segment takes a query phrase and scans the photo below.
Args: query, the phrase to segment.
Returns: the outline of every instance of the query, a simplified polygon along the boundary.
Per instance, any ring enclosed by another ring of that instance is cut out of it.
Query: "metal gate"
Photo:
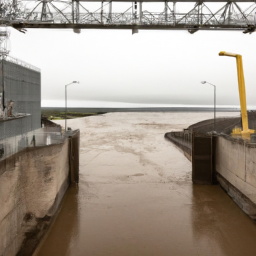
[[[215,172],[215,139],[212,135],[202,134],[193,133],[192,146],[192,179],[193,183],[198,184],[214,184],[216,183]]]

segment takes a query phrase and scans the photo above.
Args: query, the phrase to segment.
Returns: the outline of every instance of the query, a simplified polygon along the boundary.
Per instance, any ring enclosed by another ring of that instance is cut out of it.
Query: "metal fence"
[[[189,155],[191,156],[192,152],[192,132],[191,134],[188,130],[184,130],[184,131],[177,132],[173,132],[167,133],[165,134],[165,138],[169,139],[171,141],[185,152]]]
[[[34,147],[38,147],[50,145],[55,144],[59,144],[64,142],[65,138],[69,136],[71,134],[62,134],[61,131],[60,127],[44,127],[46,128],[42,128],[34,130],[30,132],[15,136],[2,139],[2,141],[0,138],[0,161],[5,159],[12,155],[17,153],[25,149],[25,148]]]

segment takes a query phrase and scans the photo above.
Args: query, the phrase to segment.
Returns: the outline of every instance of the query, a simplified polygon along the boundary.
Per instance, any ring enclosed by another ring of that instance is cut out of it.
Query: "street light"
[[[216,131],[216,86],[206,81],[202,81],[201,83],[203,84],[207,84],[206,83],[211,85],[214,86],[214,131]]]
[[[67,130],[67,86],[72,84],[77,83],[79,84],[79,81],[74,81],[66,85],[65,86],[65,133]]]

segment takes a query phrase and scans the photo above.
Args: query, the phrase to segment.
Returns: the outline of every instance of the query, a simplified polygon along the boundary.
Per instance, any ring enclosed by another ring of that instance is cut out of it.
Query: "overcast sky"
[[[33,64],[41,69],[42,81],[42,106],[64,105],[64,85],[74,80],[78,80],[81,84],[73,84],[68,87],[69,106],[92,106],[93,102],[100,107],[104,105],[101,101],[135,103],[209,105],[213,103],[213,87],[207,84],[203,85],[199,82],[205,80],[217,85],[217,105],[239,105],[238,87],[235,58],[217,56],[220,51],[225,51],[237,53],[243,56],[245,79],[248,105],[256,105],[256,34],[246,35],[241,32],[219,31],[199,31],[192,35],[185,31],[146,31],[140,30],[138,34],[132,35],[131,30],[82,30],[81,34],[74,34],[72,30],[61,30],[29,29],[25,35],[11,28],[11,55]]]

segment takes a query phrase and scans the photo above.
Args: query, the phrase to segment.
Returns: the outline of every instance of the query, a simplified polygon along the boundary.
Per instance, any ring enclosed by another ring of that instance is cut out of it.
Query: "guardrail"
[[[58,127],[44,127],[46,128],[41,128],[27,133],[25,134],[19,135],[1,140],[0,141],[0,161],[26,148],[33,147],[37,147],[48,146],[50,145],[63,143],[68,136],[70,136],[70,134],[62,134],[60,128]]]

